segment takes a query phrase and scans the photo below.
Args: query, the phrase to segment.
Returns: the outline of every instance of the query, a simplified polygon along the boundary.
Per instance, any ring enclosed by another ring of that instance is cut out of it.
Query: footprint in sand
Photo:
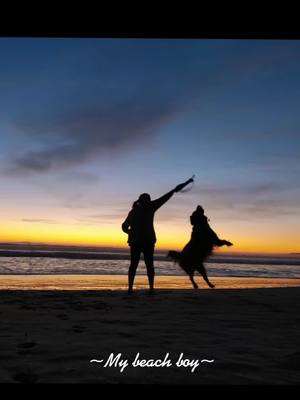
[[[300,371],[300,352],[296,352],[286,356],[283,360],[278,366],[282,368],[288,369],[296,371]]]
[[[72,306],[72,309],[76,311],[88,311],[88,308],[86,306],[76,305],[77,306]]]
[[[37,374],[30,372],[20,372],[18,373],[17,373],[12,376],[13,380],[17,381],[17,382],[29,384],[37,382],[39,378]]]
[[[111,308],[105,304],[99,303],[95,303],[97,304],[93,304],[92,303],[91,308],[101,310],[105,310]]]
[[[23,305],[19,307],[19,309],[24,310],[31,310],[35,311],[36,309],[36,307],[31,306],[27,305]]]
[[[35,342],[31,342],[27,341],[29,342],[25,342],[17,344],[18,351],[18,355],[26,355],[30,354],[31,349],[35,347],[38,344]]]
[[[57,314],[56,317],[62,320],[68,320],[69,318],[67,314]]]
[[[28,349],[33,347],[37,345],[37,343],[35,342],[22,342],[24,343],[20,343],[16,346],[19,348],[24,349]]]
[[[134,337],[134,335],[130,333],[124,332],[119,332],[119,336],[120,336],[124,338],[130,338]]]
[[[85,331],[86,328],[84,326],[78,325],[73,325],[72,328],[73,328],[73,332],[77,333],[81,333]]]

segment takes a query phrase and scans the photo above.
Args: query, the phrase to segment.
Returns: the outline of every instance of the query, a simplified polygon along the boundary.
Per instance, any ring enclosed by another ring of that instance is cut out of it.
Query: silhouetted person
[[[128,234],[128,243],[130,247],[131,261],[128,273],[128,292],[132,294],[134,280],[136,272],[140,259],[141,253],[143,253],[146,266],[149,283],[150,291],[153,291],[154,287],[154,278],[155,274],[153,262],[154,250],[156,239],[155,231],[153,225],[155,212],[171,198],[174,193],[179,191],[189,183],[194,180],[191,179],[177,186],[172,190],[156,200],[151,201],[151,197],[148,193],[144,193],[139,196],[138,200],[134,202],[132,208],[122,226],[123,231]]]
[[[190,217],[190,221],[193,227],[190,241],[186,245],[180,253],[175,251],[169,251],[168,256],[177,262],[180,266],[189,276],[194,288],[197,290],[198,286],[194,280],[194,275],[195,271],[199,272],[210,288],[215,287],[209,280],[203,263],[212,253],[215,246],[219,247],[224,245],[231,246],[232,243],[218,238],[217,234],[211,229],[207,218],[204,214],[204,210],[201,206],[197,206],[197,208]]]

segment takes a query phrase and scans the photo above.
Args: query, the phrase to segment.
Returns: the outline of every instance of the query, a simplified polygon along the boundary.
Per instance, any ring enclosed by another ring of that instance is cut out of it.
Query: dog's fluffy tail
[[[181,253],[176,251],[169,251],[168,253],[168,257],[172,259],[173,261],[178,262],[180,261]]]

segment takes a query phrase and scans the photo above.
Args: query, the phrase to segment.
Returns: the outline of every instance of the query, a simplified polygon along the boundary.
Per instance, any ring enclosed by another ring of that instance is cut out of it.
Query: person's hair
[[[139,204],[138,200],[137,200],[135,201],[134,201],[132,205],[132,209],[136,208]]]
[[[143,203],[151,201],[151,198],[149,194],[147,193],[143,193],[139,196],[138,201],[139,203]]]
[[[202,206],[200,205],[198,205],[196,209],[196,212],[199,213],[204,214],[204,210]]]

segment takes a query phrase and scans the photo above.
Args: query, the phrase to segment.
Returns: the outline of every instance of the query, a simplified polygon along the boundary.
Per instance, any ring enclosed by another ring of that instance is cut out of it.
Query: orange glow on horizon
[[[0,242],[13,243],[19,242],[38,243],[57,245],[98,246],[128,248],[127,241],[127,236],[120,229],[119,225],[109,224],[101,227],[97,226],[45,224],[46,223],[33,224],[20,222],[3,225],[0,234]],[[283,253],[300,252],[297,248],[299,246],[294,237],[269,237],[267,241],[264,236],[260,237],[255,235],[249,237],[239,232],[228,232],[227,236],[235,245],[231,247],[225,247],[215,250],[221,253],[249,252],[262,253]],[[161,250],[170,249],[179,250],[186,244],[190,237],[190,228],[187,226],[183,228],[179,226],[171,229],[160,225],[156,230],[158,241],[157,239],[156,249]]]

